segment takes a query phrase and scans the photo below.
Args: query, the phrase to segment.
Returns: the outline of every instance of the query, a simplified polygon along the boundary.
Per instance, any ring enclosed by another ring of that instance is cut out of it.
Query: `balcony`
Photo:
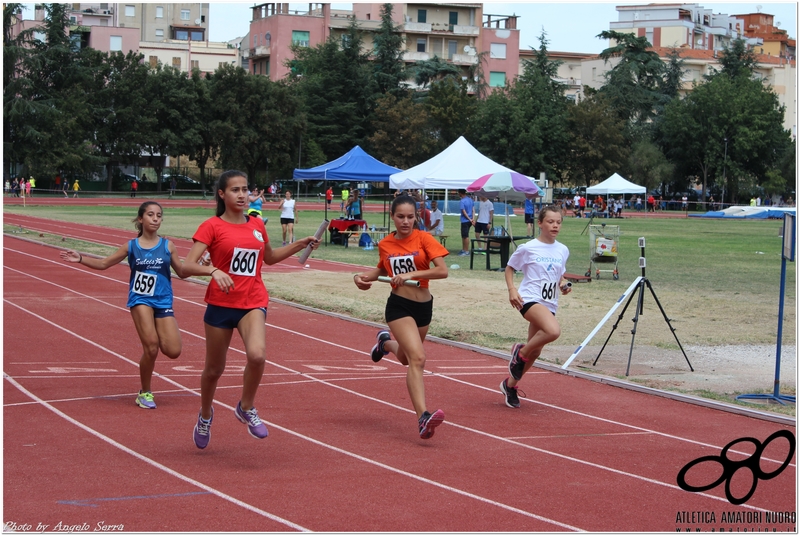
[[[450,31],[457,35],[478,36],[480,32],[480,28],[476,26],[456,25],[450,25]]]
[[[403,55],[403,61],[425,61],[430,59],[430,54],[426,52],[418,52],[406,51]]]
[[[247,56],[253,58],[258,58],[268,56],[271,54],[271,46],[259,46],[252,49],[250,49],[250,56]]]
[[[464,54],[453,54],[450,60],[452,63],[461,64],[477,64],[477,57],[472,55]]]
[[[432,25],[429,23],[409,22],[405,22],[403,26],[405,32],[423,32],[428,33],[432,31]]]

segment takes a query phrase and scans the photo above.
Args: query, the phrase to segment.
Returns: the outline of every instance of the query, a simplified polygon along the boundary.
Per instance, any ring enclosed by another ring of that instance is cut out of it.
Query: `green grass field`
[[[605,220],[620,227],[618,267],[619,279],[616,283],[621,291],[640,274],[638,237],[646,237],[646,276],[658,286],[684,292],[687,301],[694,293],[715,290],[740,294],[744,301],[777,295],[779,289],[782,240],[779,234],[783,222],[776,220],[707,220],[695,218],[660,219],[648,218],[632,218],[620,220]],[[27,207],[7,206],[5,211],[73,222],[133,230],[131,220],[136,213],[127,208],[108,206]],[[588,270],[590,263],[588,230],[584,232],[587,220],[568,217],[564,220],[559,240],[571,249],[566,271],[582,275]],[[213,204],[209,202],[209,208],[173,208],[165,211],[162,235],[190,238],[200,222],[212,215]],[[462,269],[451,271],[450,277],[496,277],[482,270],[468,271],[468,258],[455,255],[460,249],[458,216],[445,216],[445,226],[450,254],[446,261],[449,266],[456,264]],[[327,244],[314,253],[315,258],[346,262],[370,266],[377,264],[378,250],[367,251]],[[298,237],[313,234],[322,218],[322,212],[300,212],[295,232]],[[278,211],[266,211],[268,235],[274,244],[281,241]],[[795,298],[796,271],[794,262],[788,264],[786,297]],[[526,230],[522,218],[516,217],[510,221],[515,234],[524,235]],[[383,214],[369,214],[367,221],[382,224]],[[483,260],[476,260],[476,264],[483,266]],[[601,269],[612,267],[604,264]]]

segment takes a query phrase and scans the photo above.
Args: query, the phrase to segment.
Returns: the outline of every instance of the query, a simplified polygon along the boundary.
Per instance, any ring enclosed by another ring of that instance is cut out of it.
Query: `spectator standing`
[[[574,216],[578,218],[582,216],[581,211],[581,203],[580,205],[581,197],[579,193],[579,192],[574,194],[573,203]]]
[[[584,217],[587,200],[585,196],[580,196],[579,204],[580,206],[580,211],[581,217]]]
[[[340,207],[340,213],[342,216],[349,213],[348,205],[349,206],[348,199],[349,201],[350,190],[344,187],[341,192],[341,199],[342,199]]]
[[[131,184],[131,192],[130,196],[135,199],[138,188],[138,182],[134,179]]]
[[[11,184],[9,180],[7,179],[5,180],[4,189],[6,194],[10,194],[11,192]]]
[[[648,211],[653,212],[655,211],[655,200],[654,195],[650,194],[647,199]]]
[[[469,235],[471,227],[475,224],[474,213],[474,201],[467,194],[466,189],[459,189],[458,192],[460,199],[459,207],[460,211],[461,234],[462,240],[462,249],[458,254],[458,256],[465,256],[469,255]]]
[[[75,180],[72,187],[73,193],[73,198],[77,198],[78,196],[78,192],[81,190],[78,179],[75,179]]]
[[[26,191],[28,196],[31,197],[32,195],[32,191],[35,187],[35,180],[33,176],[31,176],[26,187]]]
[[[325,196],[326,202],[328,209],[331,207],[333,196],[333,189],[330,185],[326,191]]]
[[[443,234],[444,228],[443,214],[438,208],[438,204],[436,200],[431,201],[430,224],[430,228],[429,232],[435,236],[439,236]]]
[[[688,199],[687,195],[684,194],[681,198],[681,202],[682,210],[687,212],[688,210]]]
[[[526,238],[531,238],[535,236],[534,231],[535,213],[534,202],[533,200],[535,196],[531,194],[525,194],[524,208],[524,212],[525,222],[527,226],[527,233]]]
[[[478,197],[480,201],[479,205],[477,221],[475,225],[475,238],[480,234],[489,235],[493,220],[494,210],[493,204],[484,194]]]
[[[174,197],[175,193],[176,193],[177,183],[176,177],[174,175],[171,177],[170,184],[170,197]]]
[[[298,220],[295,208],[295,201],[292,197],[291,190],[286,190],[285,197],[281,202],[278,208],[282,212],[280,217],[282,230],[283,246],[294,243],[294,225]]]

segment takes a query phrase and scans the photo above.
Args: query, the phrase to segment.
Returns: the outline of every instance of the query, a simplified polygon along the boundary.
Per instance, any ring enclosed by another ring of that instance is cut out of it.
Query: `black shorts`
[[[281,224],[281,225],[294,224],[294,219],[292,218],[282,218],[282,216],[280,220]]]
[[[385,311],[385,318],[387,323],[405,317],[411,317],[415,320],[417,327],[424,327],[430,325],[432,318],[433,298],[426,302],[417,302],[391,293],[387,301]]]
[[[524,304],[522,308],[520,310],[521,315],[524,317],[526,313],[531,307],[537,303],[538,302],[529,302]],[[551,313],[554,315],[555,317],[555,313]]]
[[[535,214],[533,213],[525,213],[524,215],[526,224],[530,224],[535,222]]]
[[[239,309],[219,306],[208,304],[204,317],[204,322],[214,327],[225,329],[232,329],[236,328],[243,317],[253,309]],[[264,320],[266,319],[267,309],[263,307],[256,308],[264,312]]]
[[[489,223],[482,223],[479,222],[475,223],[475,236],[479,235],[480,234],[485,234],[487,235],[489,231]]]
[[[461,222],[461,237],[464,238],[468,238],[472,224],[471,222]]]

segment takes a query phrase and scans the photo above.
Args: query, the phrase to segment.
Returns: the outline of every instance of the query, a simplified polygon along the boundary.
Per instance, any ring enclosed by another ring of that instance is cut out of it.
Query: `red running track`
[[[678,528],[796,530],[795,523],[768,523],[766,512],[796,512],[796,456],[779,476],[758,482],[754,495],[743,506],[730,505],[722,485],[702,493],[685,492],[675,482],[683,465],[704,455],[718,455],[726,444],[744,436],[764,441],[774,432],[791,427],[535,369],[521,384],[528,394],[519,410],[506,408],[497,387],[506,374],[506,360],[429,340],[426,385],[429,407],[444,409],[448,418],[429,441],[419,440],[405,385],[404,368],[388,358],[374,365],[368,356],[377,329],[368,324],[272,302],[267,319],[267,368],[255,403],[271,432],[267,440],[254,440],[231,413],[239,398],[244,357],[239,337],[234,335],[226,372],[219,384],[210,446],[198,451],[190,438],[199,408],[198,388],[204,355],[202,285],[175,279],[175,313],[182,331],[184,353],[174,362],[160,356],[153,384],[158,410],[144,411],[132,402],[138,387],[139,342],[125,306],[128,271],[122,264],[101,273],[60,261],[54,249],[7,237],[4,244],[4,523],[14,529],[40,525],[123,526],[126,531],[672,531]],[[762,454],[761,470],[773,471],[789,457],[786,439],[774,440]],[[742,470],[732,478],[733,495],[743,496],[753,480]],[[720,468],[698,469],[696,481],[717,478]],[[740,460],[752,454],[751,444],[740,444],[730,456]],[[733,523],[721,521],[726,513],[740,514]]]

